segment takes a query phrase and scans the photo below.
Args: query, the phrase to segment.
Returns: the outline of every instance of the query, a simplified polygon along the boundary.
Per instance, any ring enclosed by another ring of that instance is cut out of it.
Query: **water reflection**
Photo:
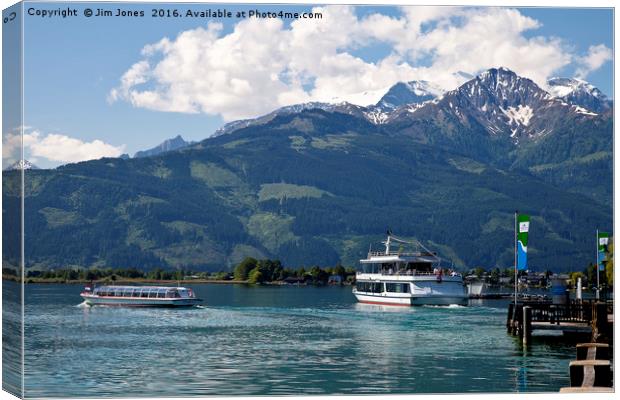
[[[181,309],[144,309],[108,307],[76,307],[80,287],[68,285],[28,285],[26,369],[27,395],[32,397],[265,395],[326,394],[506,392],[518,390],[537,391],[555,391],[568,384],[566,361],[574,357],[571,347],[536,345],[525,357],[517,342],[505,332],[505,308],[498,302],[485,302],[469,307],[397,307],[356,303],[349,288],[277,287],[253,288],[229,285],[195,285],[196,294],[206,300],[203,308]]]

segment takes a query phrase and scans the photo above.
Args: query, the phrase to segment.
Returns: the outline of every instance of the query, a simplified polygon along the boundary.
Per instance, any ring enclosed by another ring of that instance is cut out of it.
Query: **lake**
[[[205,308],[183,309],[142,309],[87,307],[80,305],[80,285],[33,284],[26,286],[25,395],[29,397],[123,397],[242,395],[435,393],[496,392],[548,392],[569,385],[568,364],[575,356],[574,345],[536,337],[530,350],[524,350],[518,340],[506,333],[505,325],[507,300],[471,300],[469,306],[399,308],[357,304],[350,287],[251,286],[219,284],[190,285],[205,302]]]

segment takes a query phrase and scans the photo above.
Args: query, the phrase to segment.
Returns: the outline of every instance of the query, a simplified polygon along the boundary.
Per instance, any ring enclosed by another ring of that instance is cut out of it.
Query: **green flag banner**
[[[606,259],[607,247],[609,243],[609,233],[605,232],[598,232],[597,242],[598,244],[598,267],[600,271],[603,271],[605,267],[604,262]]]
[[[517,214],[517,266],[518,270],[527,270],[527,252],[528,240],[530,221],[530,216],[525,214]]]

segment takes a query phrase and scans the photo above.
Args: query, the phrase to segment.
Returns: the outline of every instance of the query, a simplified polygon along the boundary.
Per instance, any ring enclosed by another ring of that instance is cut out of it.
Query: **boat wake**
[[[468,307],[464,305],[454,304],[451,304],[447,305],[423,305],[423,307],[438,308],[466,308]]]
[[[82,308],[88,308],[92,307],[85,301],[81,303],[75,306],[75,307]]]

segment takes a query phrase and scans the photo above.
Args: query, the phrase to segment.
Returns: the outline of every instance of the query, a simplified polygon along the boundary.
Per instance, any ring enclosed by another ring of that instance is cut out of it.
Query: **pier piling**
[[[512,328],[512,323],[514,308],[514,303],[509,303],[508,308],[508,313],[507,317],[506,326],[508,333],[511,333]]]
[[[607,312],[607,304],[602,302],[598,302],[593,305],[592,326],[593,324],[592,337],[594,342],[609,341],[609,326]]]
[[[522,327],[522,342],[525,347],[530,343],[531,339],[531,334],[532,326],[531,328],[532,311],[531,307],[527,306],[523,306]]]

